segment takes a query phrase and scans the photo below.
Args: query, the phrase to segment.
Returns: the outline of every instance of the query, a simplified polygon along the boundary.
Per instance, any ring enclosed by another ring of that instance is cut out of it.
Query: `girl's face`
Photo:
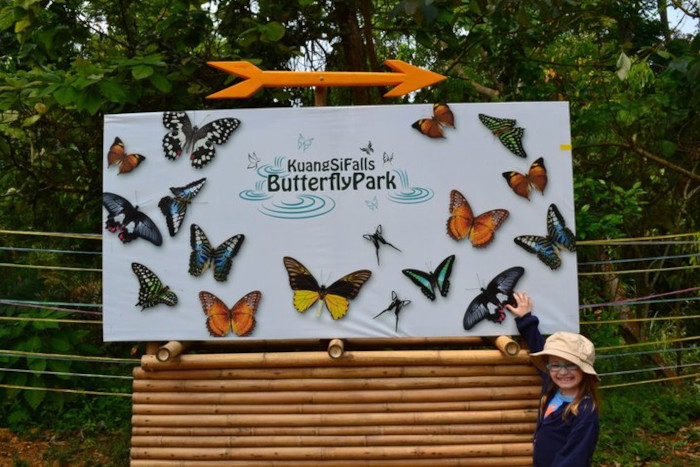
[[[549,371],[550,376],[555,385],[560,388],[562,395],[567,396],[574,396],[577,394],[579,386],[583,378],[583,373],[579,367],[564,359],[556,356],[550,356],[548,362],[552,367]],[[570,366],[575,369],[564,366],[566,365]]]

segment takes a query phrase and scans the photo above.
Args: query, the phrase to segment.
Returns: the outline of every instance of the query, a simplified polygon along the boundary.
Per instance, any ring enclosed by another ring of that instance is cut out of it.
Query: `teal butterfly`
[[[410,280],[420,288],[424,295],[432,301],[436,298],[435,290],[437,289],[443,297],[447,296],[450,284],[449,279],[455,259],[455,255],[451,255],[444,259],[438,266],[435,272],[426,272],[414,269],[403,269],[402,273],[407,276]]]
[[[158,276],[145,266],[139,263],[133,262],[132,269],[136,275],[140,286],[136,306],[141,306],[143,310],[147,308],[153,307],[161,303],[170,306],[174,306],[179,302],[176,294],[170,290],[168,286],[164,286]]]
[[[555,204],[550,204],[547,214],[547,237],[532,235],[517,236],[514,241],[517,245],[534,254],[551,269],[554,270],[560,267],[561,261],[559,254],[559,250],[563,248],[572,252],[576,250],[575,236],[571,230],[566,227],[564,219]]]
[[[211,245],[208,239],[200,227],[195,224],[191,224],[191,236],[190,243],[193,250],[190,255],[189,268],[189,273],[194,276],[200,276],[210,266],[213,270],[215,280],[221,282],[226,281],[232,265],[233,258],[238,252],[244,240],[244,234],[239,234],[231,237],[214,249]]]
[[[516,120],[499,118],[488,116],[484,114],[477,115],[481,121],[494,135],[498,137],[502,144],[514,154],[517,156],[525,158],[527,155],[522,144],[522,140],[524,133],[524,129],[516,126]]]

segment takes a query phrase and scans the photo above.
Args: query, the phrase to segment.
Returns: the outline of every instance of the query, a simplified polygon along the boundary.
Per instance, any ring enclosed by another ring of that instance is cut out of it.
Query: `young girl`
[[[598,412],[600,401],[597,389],[598,377],[593,365],[595,358],[595,347],[586,337],[568,332],[555,332],[545,341],[538,329],[539,319],[531,313],[532,308],[530,296],[521,292],[514,292],[517,306],[505,306],[516,316],[515,320],[520,333],[526,340],[530,350],[533,363],[540,371],[543,380],[542,393],[537,424],[533,442],[533,466],[538,467],[559,467],[590,466],[599,431],[599,417]]]

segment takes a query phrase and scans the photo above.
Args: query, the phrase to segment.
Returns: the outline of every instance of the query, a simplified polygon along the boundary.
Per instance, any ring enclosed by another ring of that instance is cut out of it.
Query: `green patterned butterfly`
[[[403,269],[402,273],[418,286],[426,297],[432,301],[436,298],[435,290],[437,289],[442,296],[446,298],[449,288],[449,278],[455,258],[454,254],[444,259],[438,266],[434,272],[426,272],[415,269]]]
[[[138,279],[140,287],[138,295],[138,301],[135,306],[142,306],[142,311],[147,308],[153,307],[161,303],[165,304],[169,306],[174,306],[179,302],[176,294],[170,290],[168,286],[164,286],[158,276],[145,266],[139,263],[134,262],[131,267]]]
[[[522,145],[522,140],[525,129],[516,126],[516,120],[499,118],[488,116],[484,114],[478,114],[480,120],[494,135],[498,137],[502,144],[515,155],[523,158],[528,157]]]

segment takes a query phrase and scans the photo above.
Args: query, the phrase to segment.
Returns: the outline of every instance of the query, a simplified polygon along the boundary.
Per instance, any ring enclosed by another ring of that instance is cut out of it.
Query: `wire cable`
[[[84,268],[70,267],[56,266],[36,265],[32,265],[9,263],[0,263],[0,267],[20,268],[31,269],[56,270],[65,271],[88,272],[102,272],[102,268]]]
[[[57,372],[44,370],[38,371],[27,369],[5,368],[0,367],[0,371],[8,372],[25,373],[29,373],[46,375],[63,376],[72,376],[94,378],[119,379],[133,380],[133,376],[114,375],[94,374],[75,373],[67,372]]]
[[[0,388],[10,389],[27,390],[33,390],[53,392],[70,393],[85,395],[113,396],[118,397],[132,397],[132,394],[128,393],[106,392],[83,390],[66,389],[56,388],[44,388],[29,386],[10,385],[4,384],[0,384]]]
[[[101,240],[103,235],[99,234],[75,233],[42,232],[36,231],[24,231],[8,230],[0,229],[0,234],[17,235],[39,236],[52,237],[69,238],[73,238],[95,240]]]
[[[72,250],[50,249],[36,248],[14,247],[0,247],[0,251],[25,252],[40,252],[66,254],[77,254],[98,255],[102,255],[102,251],[86,251]]]
[[[112,357],[84,356],[80,356],[60,354],[54,354],[13,350],[8,350],[0,349],[0,356],[12,356],[30,358],[36,358],[51,359],[71,361],[83,361],[105,363],[140,364],[140,359],[114,358]]]
[[[24,317],[0,317],[0,321],[16,321],[39,322],[51,322],[55,323],[78,324],[102,324],[102,320],[76,320],[64,319],[46,318]]]
[[[615,388],[626,387],[635,385],[646,384],[668,381],[677,380],[700,377],[700,373],[696,373],[694,374],[663,378],[658,379],[637,381],[631,382],[599,386],[600,389],[610,389]]]

